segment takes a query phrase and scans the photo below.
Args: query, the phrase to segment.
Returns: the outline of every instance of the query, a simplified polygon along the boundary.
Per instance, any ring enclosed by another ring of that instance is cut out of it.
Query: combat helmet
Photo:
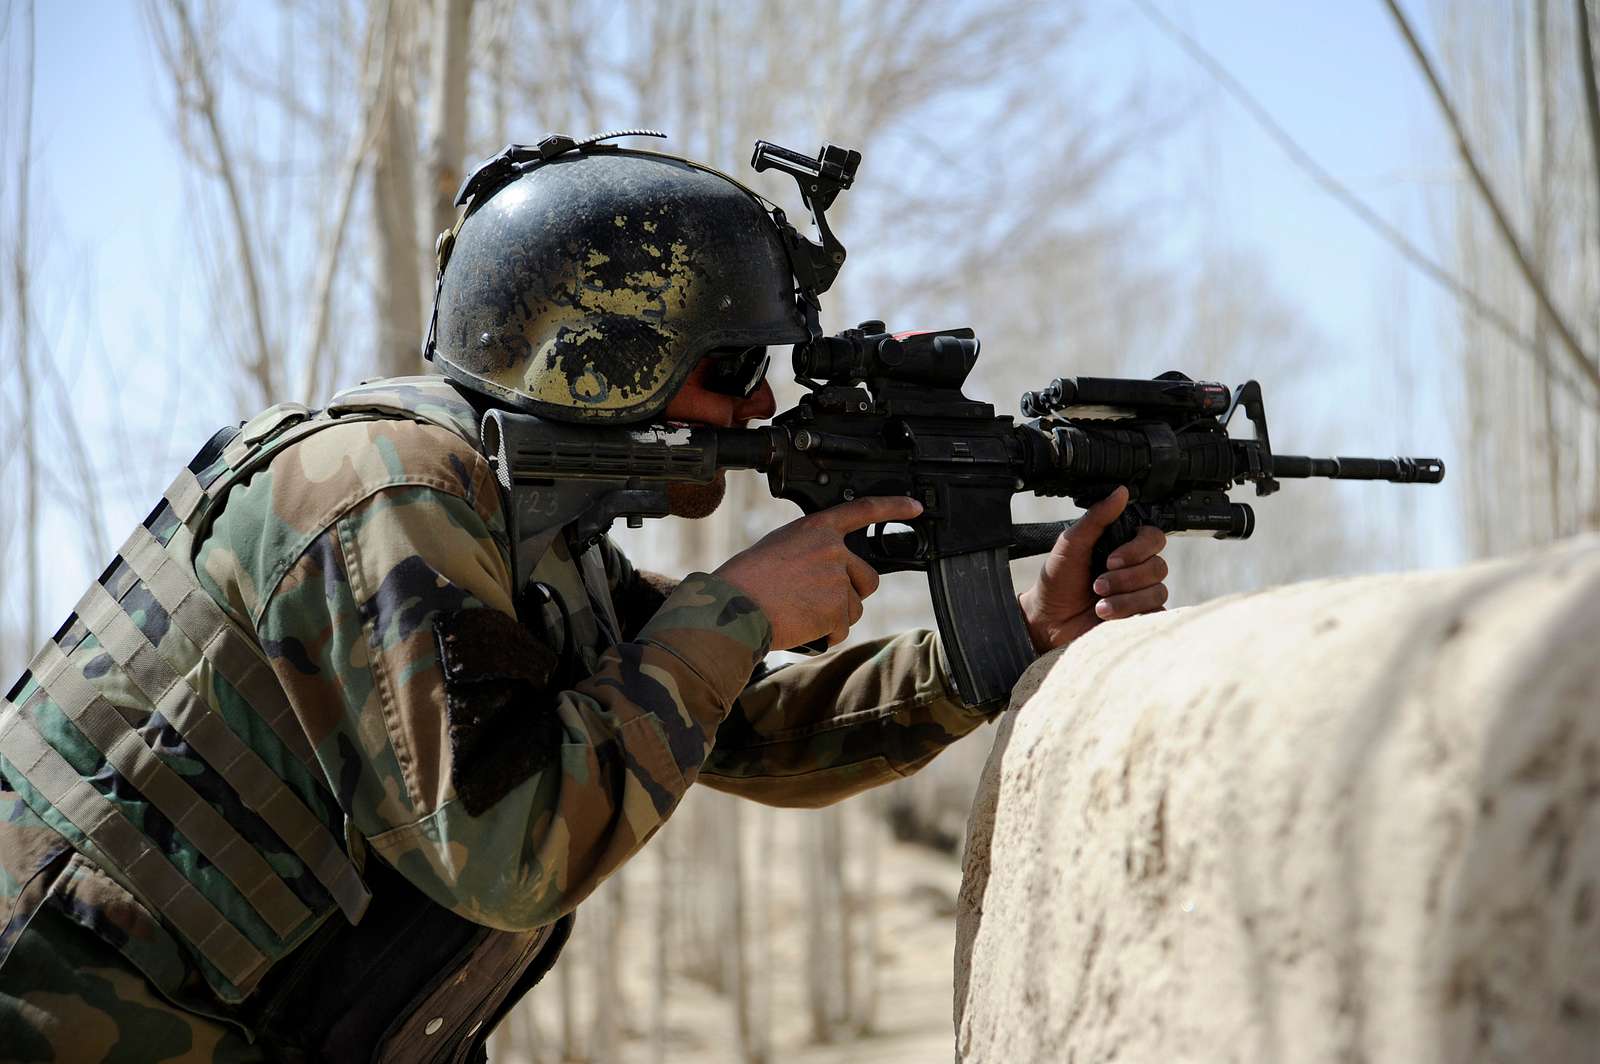
[[[492,400],[551,420],[633,422],[657,417],[701,358],[713,355],[745,389],[754,390],[765,371],[766,346],[804,342],[817,334],[816,297],[831,281],[845,254],[828,233],[822,247],[798,235],[780,210],[723,173],[684,158],[605,143],[615,137],[662,134],[631,129],[578,141],[563,135],[548,136],[536,146],[511,145],[479,167],[465,182],[456,203],[465,209],[455,227],[439,236],[435,304],[423,355],[459,384]],[[817,215],[852,178],[858,153],[835,157],[850,173],[834,175],[823,203],[814,186],[807,202]],[[760,142],[756,167],[775,166],[797,174],[791,159],[811,160]]]

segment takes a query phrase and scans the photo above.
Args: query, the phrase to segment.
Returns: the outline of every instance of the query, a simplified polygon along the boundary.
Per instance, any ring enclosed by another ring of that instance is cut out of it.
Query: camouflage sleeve
[[[479,455],[441,429],[381,421],[331,428],[288,450],[229,501],[200,559],[216,595],[252,621],[314,744],[316,755],[355,831],[430,897],[469,919],[509,930],[541,926],[573,908],[662,824],[699,772],[718,725],[768,647],[770,626],[755,605],[717,578],[698,573],[683,581],[633,639],[603,653],[596,673],[569,690],[526,696],[510,709],[529,740],[550,742],[549,755],[531,759],[526,777],[504,781],[493,802],[470,813],[454,784],[447,696],[433,631],[435,619],[461,611],[513,612],[502,516],[490,473]],[[376,470],[359,468],[361,455],[375,455]]]
[[[631,638],[657,612],[678,583],[676,579],[646,570],[638,570],[609,537],[603,537],[599,544],[607,576],[608,586],[624,637]]]
[[[699,777],[708,786],[772,805],[802,807],[822,806],[915,772],[950,744],[978,727],[1004,706],[968,707],[957,697],[938,635],[929,631],[912,631],[899,636],[864,642],[769,671],[760,668],[716,733],[715,746]],[[663,577],[635,569],[625,555],[608,540],[602,546],[610,585],[624,628],[644,622],[672,584]]]
[[[717,732],[714,751],[702,769],[700,780],[709,786],[774,806],[819,807],[915,772],[950,744],[978,727],[1004,706],[968,707],[956,696],[936,633],[920,630],[852,645],[760,675],[747,686]]]

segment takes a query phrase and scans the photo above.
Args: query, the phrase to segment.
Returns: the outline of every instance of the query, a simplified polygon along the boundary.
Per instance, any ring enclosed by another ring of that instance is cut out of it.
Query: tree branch
[[[198,39],[183,0],[168,0],[183,38],[182,47],[188,74],[194,82],[198,94],[191,104],[203,119],[228,204],[238,250],[238,256],[245,283],[247,304],[253,335],[253,349],[245,367],[255,380],[263,401],[271,402],[277,392],[271,347],[267,335],[257,268],[253,251],[254,241],[245,213],[239,183],[227,142],[222,129],[209,76],[201,57]],[[181,79],[184,72],[174,68],[174,75]]]
[[[1600,91],[1597,87],[1596,74],[1592,42],[1592,28],[1589,18],[1586,0],[1575,0],[1576,14],[1575,34],[1579,43],[1579,72],[1583,87],[1586,110],[1587,129],[1590,139],[1593,171],[1596,181],[1600,183]],[[1600,218],[1600,198],[1596,198],[1597,218]],[[1600,242],[1596,249],[1600,252]]]
[[[1530,259],[1513,229],[1500,201],[1479,164],[1458,114],[1433,65],[1396,0],[1384,1],[1425,77],[1455,139],[1458,152],[1491,215],[1504,243],[1511,254],[1526,283],[1554,329],[1574,369],[1600,394],[1600,366],[1587,353],[1564,317],[1554,305],[1541,275]]]
[[[456,193],[461,183],[466,141],[468,78],[468,45],[470,33],[471,0],[435,0],[433,34],[429,46],[432,95],[430,101],[426,155],[429,174],[429,228],[424,235],[432,239],[454,223]]]
[[[36,433],[34,374],[31,362],[33,337],[30,304],[28,235],[32,225],[29,200],[31,177],[36,34],[34,4],[30,1],[26,8],[25,64],[23,77],[22,128],[18,159],[13,277],[16,307],[16,364],[23,428],[24,495],[22,516],[24,545],[23,570],[23,636],[30,651],[39,634],[39,487],[40,469]]]
[[[369,20],[363,56],[363,79],[368,89],[357,131],[340,172],[336,205],[331,230],[320,243],[321,250],[317,267],[312,318],[300,389],[301,401],[311,405],[319,396],[323,366],[326,359],[327,337],[332,311],[334,284],[351,213],[364,164],[375,147],[377,126],[375,115],[381,104],[381,78],[373,61],[378,15]]]
[[[1132,0],[1135,6],[1166,35],[1176,43],[1230,95],[1274,141],[1295,166],[1307,174],[1325,193],[1337,200],[1423,274],[1446,291],[1524,352],[1537,358],[1540,353],[1534,341],[1512,321],[1411,242],[1409,238],[1313,159],[1236,78],[1193,38],[1170,21],[1148,0]],[[1581,386],[1567,374],[1557,374],[1564,386],[1578,394]],[[1596,382],[1594,403],[1600,406],[1600,382]]]

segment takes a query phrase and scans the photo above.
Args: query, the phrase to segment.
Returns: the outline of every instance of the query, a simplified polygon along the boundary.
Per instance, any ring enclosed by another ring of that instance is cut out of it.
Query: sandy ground
[[[757,965],[764,945],[752,940],[753,989],[770,995],[771,1061],[819,1064],[865,1061],[903,1064],[950,1060],[953,1056],[952,997],[955,900],[961,877],[959,861],[926,848],[895,842],[882,824],[852,810],[851,883],[865,884],[864,849],[869,837],[881,849],[876,889],[877,917],[878,1000],[871,1032],[825,1045],[812,1041],[805,983],[806,886],[800,859],[809,813],[757,810],[746,822],[747,839],[774,832],[773,844],[763,849],[774,857],[770,870],[750,870],[750,882],[770,882],[771,964]],[[650,1038],[653,1022],[653,922],[644,908],[650,905],[661,863],[647,849],[626,867],[626,892],[629,905],[623,940],[623,1038],[614,1062],[644,1064],[658,1060],[712,1064],[741,1061],[738,1029],[732,1001],[702,982],[675,971],[667,997],[667,1053],[657,1058]],[[591,1060],[599,1064],[602,1058],[582,1049],[564,1059],[559,1052],[561,991],[555,973],[528,998],[531,1006],[509,1020],[491,1043],[491,1059],[506,1064],[541,1064],[561,1060]],[[572,964],[579,1030],[586,1035],[595,1004],[587,965],[595,950],[576,937],[562,964]],[[530,1040],[544,1049],[530,1053]]]

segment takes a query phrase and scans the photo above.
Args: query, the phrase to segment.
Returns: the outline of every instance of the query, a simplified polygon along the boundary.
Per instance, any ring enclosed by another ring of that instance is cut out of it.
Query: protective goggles
[[[770,365],[770,357],[767,346],[755,346],[750,348],[712,351],[707,356],[711,363],[703,381],[705,387],[716,393],[746,399],[753,395],[763,381]]]

